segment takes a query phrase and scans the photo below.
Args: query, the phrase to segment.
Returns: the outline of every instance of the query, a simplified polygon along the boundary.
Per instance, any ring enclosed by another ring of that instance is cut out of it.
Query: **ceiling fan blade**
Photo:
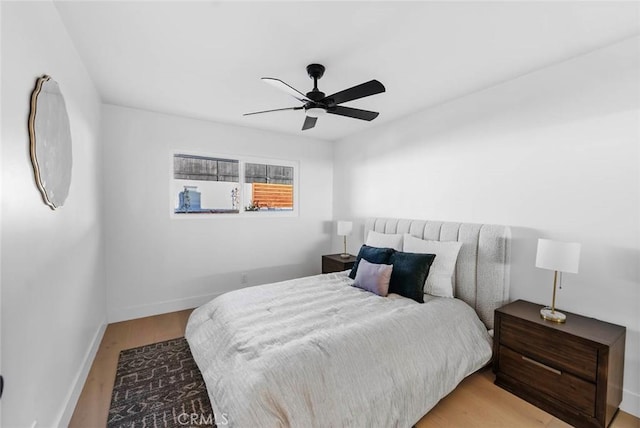
[[[349,101],[361,98],[380,93],[385,92],[385,88],[383,84],[376,80],[371,80],[371,81],[355,86],[325,97],[321,102],[327,103],[331,99],[334,104],[340,104]]]
[[[377,112],[341,106],[337,106],[332,108],[327,109],[327,113],[339,115],[363,120],[370,121],[376,118],[380,114]]]
[[[301,106],[299,107],[294,107],[286,108],[274,109],[270,110],[262,111],[247,113],[243,114],[243,116],[253,115],[258,114],[272,112],[278,111],[293,110],[299,110],[304,108]]]
[[[281,90],[286,92],[290,95],[302,102],[307,102],[311,101],[307,96],[279,79],[263,77],[262,80],[267,83]]]
[[[305,115],[305,120],[303,125],[302,130],[305,130],[310,129],[314,127],[317,121],[317,118],[306,116]]]

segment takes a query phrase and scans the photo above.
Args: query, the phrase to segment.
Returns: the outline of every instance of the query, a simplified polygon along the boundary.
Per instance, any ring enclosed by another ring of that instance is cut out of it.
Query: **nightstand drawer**
[[[527,357],[501,345],[500,350],[500,371],[553,398],[571,406],[588,416],[595,416],[596,385],[569,374],[546,365],[532,358]]]
[[[581,342],[569,335],[514,318],[504,317],[501,323],[500,343],[516,351],[552,367],[575,375],[592,382],[596,382],[598,354],[597,349]]]

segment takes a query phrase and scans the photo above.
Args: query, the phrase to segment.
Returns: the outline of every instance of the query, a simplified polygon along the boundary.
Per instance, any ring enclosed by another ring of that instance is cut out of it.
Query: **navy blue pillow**
[[[390,248],[385,248],[371,247],[363,244],[358,254],[355,262],[349,275],[350,279],[355,279],[359,261],[363,258],[371,263],[378,264],[390,264],[390,259],[395,250]]]
[[[395,293],[415,300],[420,303],[424,303],[424,285],[431,266],[436,256],[435,254],[425,254],[401,252],[394,252],[391,256],[389,262],[393,267],[389,288],[389,293]]]

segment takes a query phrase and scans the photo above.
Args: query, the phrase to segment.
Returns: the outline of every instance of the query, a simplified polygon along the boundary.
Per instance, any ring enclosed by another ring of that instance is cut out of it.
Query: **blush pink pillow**
[[[371,263],[364,259],[361,259],[358,268],[355,279],[354,286],[371,292],[383,297],[386,297],[388,293],[390,280],[393,268],[393,265],[377,264]]]

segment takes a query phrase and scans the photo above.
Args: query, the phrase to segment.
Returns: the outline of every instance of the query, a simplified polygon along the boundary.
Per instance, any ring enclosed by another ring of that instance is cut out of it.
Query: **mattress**
[[[195,360],[203,375],[215,415],[228,421],[229,427],[411,427],[464,378],[488,363],[491,357],[491,339],[484,325],[470,306],[458,299],[432,298],[421,304],[400,296],[381,297],[354,287],[346,272],[308,277],[242,289],[221,295],[193,312],[187,324],[186,335]]]

